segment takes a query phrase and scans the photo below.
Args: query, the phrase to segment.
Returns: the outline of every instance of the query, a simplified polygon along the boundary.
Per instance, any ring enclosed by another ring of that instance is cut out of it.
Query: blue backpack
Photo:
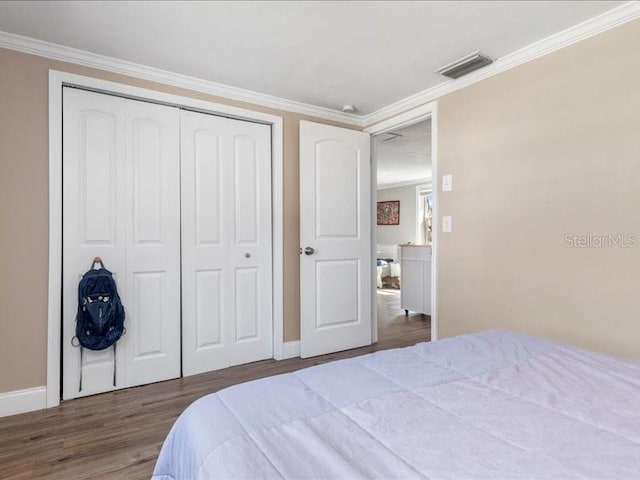
[[[71,344],[79,343],[81,359],[80,366],[80,392],[82,388],[82,366],[83,348],[94,350],[103,350],[113,345],[114,349],[114,368],[113,383],[115,387],[116,377],[116,343],[126,330],[124,326],[125,312],[117,291],[116,284],[111,272],[105,268],[100,257],[95,257],[90,270],[85,273],[79,283],[78,290],[78,308],[76,318],[76,334]],[[99,270],[94,268],[97,262],[100,266]]]

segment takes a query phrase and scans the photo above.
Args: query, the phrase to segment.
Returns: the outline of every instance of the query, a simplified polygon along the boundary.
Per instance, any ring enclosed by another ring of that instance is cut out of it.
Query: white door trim
[[[431,140],[432,178],[431,184],[433,193],[433,220],[432,243],[431,300],[431,340],[438,340],[437,278],[439,231],[439,184],[437,162],[437,125],[437,102],[431,102],[367,127],[364,131],[371,134],[373,144],[373,137],[392,130],[408,126],[430,118],[431,122]],[[377,170],[377,161],[374,147],[372,153],[372,186],[374,184],[372,213],[374,220],[376,213],[375,205],[377,200],[375,190]],[[373,296],[372,294],[373,334],[374,341],[377,341],[377,333],[376,282],[372,279]],[[372,261],[375,266],[376,229],[372,228]]]
[[[278,116],[172,94],[117,83],[50,69],[49,74],[49,263],[47,369],[46,406],[51,407],[60,404],[60,361],[61,357],[60,342],[61,329],[62,219],[62,86],[69,85],[149,101],[193,109],[198,111],[271,125],[272,157],[272,203],[273,293],[273,357],[277,360],[284,359],[283,313],[283,118]]]

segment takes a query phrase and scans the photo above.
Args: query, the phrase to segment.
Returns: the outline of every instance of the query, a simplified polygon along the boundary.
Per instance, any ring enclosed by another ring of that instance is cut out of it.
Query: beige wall
[[[299,188],[298,149],[299,121],[303,119],[334,124],[302,115],[270,109],[83,67],[24,54],[0,48],[0,393],[8,391],[44,385],[46,381],[48,266],[48,69],[55,69],[201,99],[238,106],[282,116],[284,121],[284,341],[299,339]]]
[[[439,173],[453,175],[454,192],[440,194],[440,214],[453,216],[453,233],[441,235],[438,279],[440,332],[443,337],[495,327],[507,328],[531,333],[614,354],[640,358],[640,248],[566,248],[564,234],[637,234],[640,241],[640,54],[640,22],[636,21],[559,51],[446,96],[439,101]]]

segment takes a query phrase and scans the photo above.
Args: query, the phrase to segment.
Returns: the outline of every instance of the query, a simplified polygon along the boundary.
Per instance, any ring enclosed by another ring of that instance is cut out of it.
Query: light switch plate
[[[448,174],[450,175],[443,175],[442,178],[442,190],[443,192],[447,192],[452,191],[452,175]]]
[[[442,231],[446,233],[448,233],[452,231],[452,217],[450,216],[443,216],[442,219]]]

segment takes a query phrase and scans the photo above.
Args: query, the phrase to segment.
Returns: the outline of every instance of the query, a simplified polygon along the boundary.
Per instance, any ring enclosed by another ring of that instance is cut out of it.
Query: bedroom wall
[[[48,69],[54,69],[250,109],[282,116],[284,132],[284,329],[285,342],[299,339],[299,184],[298,151],[299,120],[307,120],[336,125],[331,122],[293,113],[253,105],[48,59],[0,48],[0,334],[0,393],[44,385],[46,381],[48,270]]]
[[[377,201],[383,201],[400,200],[400,225],[380,225],[376,226],[377,232],[377,244],[390,245],[409,243],[407,242],[415,243],[416,213],[416,185],[377,190]]]
[[[453,233],[440,235],[439,266],[439,329],[442,337],[499,327],[534,334],[617,355],[640,358],[640,54],[640,21],[635,21],[455,92],[439,100],[438,149],[440,174],[453,174],[454,191],[440,194],[440,214],[453,216]],[[628,247],[608,246],[593,236],[623,235]]]

